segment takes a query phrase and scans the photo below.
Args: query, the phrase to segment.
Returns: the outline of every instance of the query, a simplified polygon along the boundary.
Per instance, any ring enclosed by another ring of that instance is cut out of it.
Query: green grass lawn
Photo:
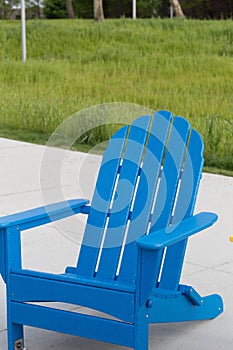
[[[188,118],[194,127],[200,131],[204,137],[206,165],[209,171],[227,170],[231,175],[233,169],[233,21],[163,20],[158,19],[136,20],[122,19],[120,20],[107,20],[100,24],[90,20],[38,20],[27,22],[27,51],[28,59],[25,65],[21,61],[21,32],[20,21],[0,21],[0,121],[1,135],[38,143],[45,143],[48,137],[61,122],[79,110],[98,104],[110,102],[123,102],[136,103],[155,110],[166,109]],[[100,136],[95,134],[96,143],[100,141]]]

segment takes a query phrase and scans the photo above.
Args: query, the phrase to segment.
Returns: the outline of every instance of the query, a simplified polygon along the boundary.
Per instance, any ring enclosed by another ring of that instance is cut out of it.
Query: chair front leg
[[[134,350],[148,350],[149,348],[149,317],[148,310],[146,306],[141,306],[137,311],[136,319],[135,324],[135,341]]]
[[[8,312],[7,322],[8,332],[8,350],[24,350],[24,341],[23,326],[12,322],[10,317],[10,313]]]
[[[8,350],[23,350],[24,346],[23,325],[17,324],[13,322],[14,316],[12,309],[12,303],[11,280],[11,272],[16,269],[20,269],[22,265],[21,260],[21,245],[20,232],[17,227],[11,227],[6,229],[4,233],[5,247],[5,254],[6,280],[7,302],[7,317],[8,339]]]

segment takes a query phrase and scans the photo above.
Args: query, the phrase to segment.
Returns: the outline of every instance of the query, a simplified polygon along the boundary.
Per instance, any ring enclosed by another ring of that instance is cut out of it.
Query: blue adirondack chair
[[[112,137],[104,154],[92,201],[89,207],[87,199],[72,200],[0,218],[0,271],[7,288],[7,312],[8,350],[24,349],[23,330],[24,325],[95,339],[141,350],[148,350],[148,328],[150,323],[200,320],[214,318],[224,310],[221,297],[217,295],[202,297],[192,287],[179,284],[188,237],[212,225],[217,219],[217,214],[205,212],[193,215],[203,162],[203,143],[200,136],[185,119],[178,117],[173,118],[170,112],[162,111],[152,116],[143,116],[135,120],[131,126],[124,126]],[[54,274],[22,269],[21,262],[20,233],[25,230],[78,213],[86,213],[88,217],[77,266],[66,268],[64,274]],[[103,317],[47,307],[36,302],[59,302],[79,305],[102,312]]]

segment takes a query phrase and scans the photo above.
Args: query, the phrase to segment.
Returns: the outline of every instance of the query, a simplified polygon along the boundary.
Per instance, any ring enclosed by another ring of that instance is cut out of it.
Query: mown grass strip
[[[155,110],[166,109],[173,111],[173,113],[187,117],[195,128],[203,134],[206,149],[205,156],[207,166],[224,169],[233,170],[233,101],[232,97],[233,55],[233,30],[232,21],[210,21],[186,20],[182,21],[153,19],[135,21],[124,19],[120,20],[108,20],[100,24],[90,20],[27,21],[27,37],[28,59],[26,65],[21,62],[21,30],[19,21],[0,21],[0,128],[11,130],[15,138],[21,139],[23,134],[26,140],[41,143],[62,121],[78,111],[93,105],[110,102],[121,102],[136,103]],[[91,144],[101,142],[103,136],[96,130],[87,140],[91,140]]]

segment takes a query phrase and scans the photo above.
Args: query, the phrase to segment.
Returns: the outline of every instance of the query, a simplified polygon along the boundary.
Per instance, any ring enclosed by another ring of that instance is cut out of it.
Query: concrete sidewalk
[[[150,338],[150,350],[169,350],[231,350],[233,345],[233,243],[229,243],[229,235],[233,234],[233,178],[208,174],[204,174],[202,180],[196,207],[196,211],[215,211],[219,216],[219,220],[214,226],[190,239],[181,283],[192,284],[202,296],[218,292],[224,298],[225,312],[215,320],[189,323],[163,324],[151,325]],[[87,156],[83,153],[54,150],[54,164],[51,168],[56,168],[56,157],[63,157],[60,183],[62,190],[58,193],[57,184],[49,183],[43,184],[42,189],[43,175],[40,170],[42,165],[46,168],[44,152],[45,147],[0,138],[0,160],[1,164],[0,181],[0,215],[4,215],[43,205],[43,197],[48,201],[82,197],[90,198],[94,187],[95,179],[100,162],[100,157],[95,155]],[[22,233],[23,249],[23,266],[44,271],[49,271],[57,273],[64,272],[65,266],[75,264],[85,222],[84,218],[80,218],[79,227],[76,220],[62,220],[61,224],[52,224]],[[30,350],[107,350],[128,349],[109,344],[26,327],[25,335],[26,347]],[[0,350],[7,350],[6,332],[5,286],[0,278]],[[82,179],[80,186],[79,175]]]

